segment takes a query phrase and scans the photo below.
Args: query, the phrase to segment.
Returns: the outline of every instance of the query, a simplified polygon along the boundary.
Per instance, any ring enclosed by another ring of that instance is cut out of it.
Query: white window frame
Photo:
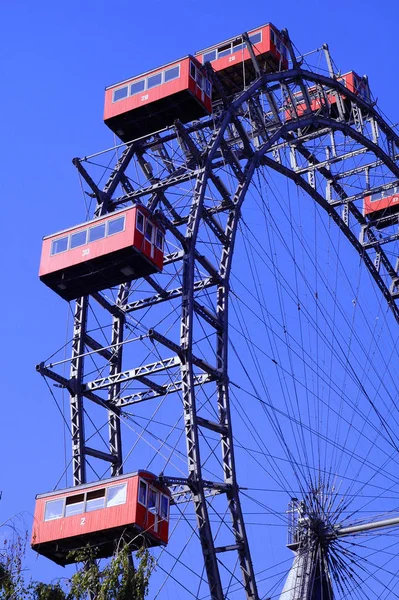
[[[109,486],[107,486],[106,491],[106,493],[105,508],[112,508],[116,506],[121,506],[127,503],[127,482],[122,483],[118,484]],[[125,487],[125,497],[123,502],[120,502],[111,506],[108,506],[108,491],[115,488],[124,485]]]
[[[86,228],[69,234],[68,249],[71,250],[82,247],[82,246],[87,245],[88,241],[88,228]],[[72,236],[76,235],[77,234],[84,233],[82,232],[86,232],[86,239],[84,243],[80,244],[78,246],[74,246],[73,249],[71,245],[72,243]]]
[[[154,244],[156,248],[163,252],[164,248],[164,233],[159,228],[155,228],[155,239]],[[161,246],[158,245],[157,240],[157,234],[159,233],[161,237]]]
[[[70,235],[66,235],[68,236],[63,236],[53,240],[52,239],[50,251],[50,256],[56,256],[64,253],[68,251],[69,249],[70,239]],[[53,252],[53,247],[54,243],[62,239],[66,239],[65,238],[67,239],[67,245],[66,249],[61,251],[62,252]]]
[[[157,72],[152,74],[147,77],[146,78],[146,90],[151,90],[163,84],[163,71],[159,72]],[[148,87],[148,82],[149,78],[156,77],[156,76],[160,76],[161,78],[160,83],[157,84],[150,87]]]
[[[66,496],[64,506],[64,517],[67,518],[78,515],[83,514],[86,512],[86,493],[84,492],[79,493],[81,494],[73,494],[69,496]],[[72,505],[83,503],[83,510],[79,512],[76,512],[72,514],[66,514],[67,510],[67,501],[68,499],[80,496],[81,495],[83,495],[83,500],[82,500],[68,504],[68,506],[74,506]]]
[[[151,221],[147,219],[146,222],[144,234],[144,239],[151,244],[154,244],[154,233],[155,229],[156,229],[154,225]],[[152,239],[148,239],[147,234],[147,227],[150,225],[152,229],[151,238]]]
[[[147,89],[146,78],[142,79],[140,79],[136,81],[131,81],[128,86],[129,93],[128,97],[137,96],[135,95],[141,94]],[[143,90],[138,91],[133,93],[131,93],[131,87],[133,84],[142,83],[140,82],[144,82],[144,85]]]
[[[106,222],[107,223],[106,228],[106,237],[110,237],[116,235],[117,235],[125,231],[126,225],[126,215],[122,215],[117,217],[108,219]],[[108,233],[109,225],[110,223],[119,219],[123,219],[123,228],[120,230],[114,233]]]
[[[248,34],[249,39],[253,45],[259,44],[262,43],[263,37],[262,32],[263,34],[262,29]],[[252,42],[251,40],[251,36],[254,36],[258,34],[260,34],[260,40],[257,42]]]
[[[216,57],[209,61],[209,59],[208,58],[208,62],[213,62],[218,59],[217,52],[217,48],[214,49],[212,49],[206,52],[202,55],[202,64],[206,64],[205,63],[205,55],[211,54],[209,53],[214,52]]]
[[[162,72],[162,83],[168,83],[175,80],[180,78],[180,62],[178,65],[174,65],[166,69]],[[166,71],[169,71],[177,67],[178,69],[178,75],[174,77],[168,81],[165,80]]]
[[[146,218],[143,212],[138,209],[137,211],[136,218],[136,227],[138,231],[144,235],[145,231],[146,222]],[[139,227],[138,220],[140,214],[143,218],[143,229],[140,229]]]
[[[163,521],[169,522],[170,506],[170,497],[167,495],[160,492],[159,503],[159,515],[160,519],[165,520]],[[167,513],[166,517],[162,516],[162,498],[166,498],[167,500],[167,507],[168,505]]]
[[[83,512],[93,512],[96,510],[101,510],[106,508],[106,504],[107,488],[106,487],[93,490],[87,490],[85,494],[85,511]],[[103,506],[88,511],[87,508],[88,502],[92,502],[94,500],[99,500],[101,497],[103,500]],[[103,496],[99,496],[96,498],[89,498],[88,500],[88,495],[92,492],[98,492],[100,491],[104,491],[104,492]]]
[[[61,497],[63,498],[59,498],[51,500],[50,499],[45,502],[45,507],[43,519],[44,522],[48,522],[63,518],[65,513],[65,505],[66,497]],[[59,502],[57,501],[62,501],[63,503],[62,512],[60,516],[58,516],[50,518],[46,518],[46,514],[47,506],[50,502]]]
[[[130,87],[131,83],[124,85],[117,88],[113,90],[112,97],[112,103],[115,103],[120,101],[125,100],[130,96]],[[114,98],[114,96],[116,92],[126,87],[127,89],[127,94],[125,97],[117,99],[116,101]]]
[[[143,479],[140,478],[139,480],[138,489],[137,500],[139,504],[146,507],[147,509],[147,504],[149,495],[148,490],[149,492],[149,486],[148,482]],[[144,503],[140,501],[140,484],[143,483],[146,487],[146,502]]]
[[[87,243],[90,244],[96,242],[105,238],[106,236],[106,222],[101,222],[103,223],[98,223],[98,224],[88,228],[88,230]],[[91,231],[97,228],[102,227],[100,226],[104,226],[104,236],[99,238],[95,240],[90,240],[90,231]]]
[[[160,492],[154,487],[150,485],[148,485],[148,486],[147,507],[148,511],[158,516],[159,516],[159,496]],[[150,493],[152,490],[155,494],[155,507],[151,507],[150,509],[149,505]]]
[[[219,46],[217,49],[217,59],[222,58],[223,58],[232,54],[233,52],[233,46],[231,41],[230,44],[230,51],[228,55],[227,53],[222,56],[219,56],[219,51],[220,53]],[[224,50],[220,50],[223,52],[227,52],[227,47],[225,47]],[[220,48],[222,48],[225,46],[227,46],[227,44],[222,45]]]

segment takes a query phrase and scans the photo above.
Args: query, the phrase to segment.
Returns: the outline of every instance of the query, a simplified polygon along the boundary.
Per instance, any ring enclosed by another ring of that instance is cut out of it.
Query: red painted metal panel
[[[280,43],[283,44],[283,39],[281,33],[272,24],[268,24],[249,31],[248,36],[261,32],[262,37],[261,41],[253,45],[255,55],[260,58],[269,55],[273,57],[283,70],[288,68],[288,59],[282,55],[280,51],[271,39],[271,28],[277,37]],[[250,54],[247,48],[241,48],[236,51],[212,61],[211,63],[214,70],[218,72],[223,71],[231,67],[251,60]],[[203,63],[203,57],[214,49],[221,48],[230,42],[234,42],[232,38],[197,53],[196,56],[201,63]]]
[[[356,72],[352,71],[342,76],[342,78],[346,87],[353,93],[357,95],[367,102],[370,102],[370,92],[367,80],[365,77],[360,77]],[[340,78],[337,79],[340,80]]]
[[[194,85],[190,76],[190,62],[201,70],[201,66],[194,57],[189,56],[158,69],[110,87],[106,89],[104,112],[104,120],[108,127],[124,141],[144,136],[169,126],[177,119],[185,123],[203,117],[212,112],[211,99],[211,84],[207,76],[203,74],[209,85],[209,94],[207,95]],[[164,79],[169,70],[180,65],[180,72],[179,77],[149,88],[149,78],[159,75]],[[140,92],[129,95],[132,90],[131,85],[143,83],[143,88]],[[115,98],[114,94],[120,95],[122,90],[126,96],[121,99]]]
[[[368,85],[365,80],[358,75],[353,70],[337,78],[337,81],[344,85],[350,92],[360,96],[363,100],[368,101],[370,100],[370,95]],[[317,95],[317,90],[316,86],[311,86],[308,90],[310,97],[310,107],[312,112],[318,111],[325,103],[324,98]],[[302,99],[302,92],[296,92],[293,98],[300,101],[295,105],[296,113],[300,118],[306,111],[306,103],[301,101]],[[330,106],[337,104],[337,92],[332,91],[326,95]],[[290,106],[285,112],[285,119],[289,120],[295,116],[295,112]],[[343,93],[341,98],[345,101],[347,98]]]
[[[117,217],[125,215],[126,221],[124,231],[78,247],[55,255],[51,255],[51,250],[52,242],[57,239],[86,229],[90,227],[89,223],[81,224],[64,231],[45,238],[43,242],[39,276],[56,271],[67,268],[73,265],[85,262],[103,255],[132,245],[133,241],[132,237],[136,207],[115,213],[112,216],[108,215],[92,222],[92,226],[100,224]]]
[[[144,76],[142,75],[123,82],[123,86],[119,84],[106,89],[105,97],[104,116],[105,121],[111,118],[152,103],[185,90],[190,89],[207,108],[208,112],[211,112],[211,102],[210,97],[206,100],[196,93],[198,86],[192,85],[193,81],[189,74],[189,70],[190,60],[197,61],[191,57],[187,57],[166,66],[168,69],[180,65],[180,77],[167,82],[150,89],[146,89],[141,93],[135,94],[124,99],[113,102],[113,95],[115,91],[121,87],[129,86],[133,83],[143,80]],[[145,74],[146,77],[158,74],[165,70],[165,66]]]
[[[241,49],[226,56],[219,58],[211,62],[213,69],[218,72],[226,69],[234,63],[236,64],[244,62],[250,60],[250,56],[249,52],[247,48]],[[265,35],[265,30],[266,29],[269,34],[268,27],[262,30],[262,41],[254,46],[254,51],[256,56],[260,56],[270,51],[270,39],[269,35]],[[222,42],[219,46],[223,46]]]
[[[116,506],[110,507],[52,520],[44,521],[45,506],[47,499],[45,498],[38,499],[34,519],[34,527],[32,535],[32,543],[38,544],[53,540],[69,538],[75,536],[118,527],[122,525],[127,525],[135,522],[137,486],[135,491],[134,481],[138,476],[117,481],[118,485],[127,482],[127,496],[126,503]],[[99,485],[95,487],[90,487],[90,491],[97,489],[102,489],[105,485]],[[65,493],[58,496],[52,496],[51,500],[65,497]],[[81,494],[82,490],[80,488],[76,494],[68,494],[68,497]]]
[[[73,227],[59,233],[46,237],[43,242],[39,274],[41,276],[59,271],[100,257],[122,249],[134,246],[161,270],[163,265],[163,257],[156,253],[156,258],[148,242],[143,243],[143,234],[136,231],[136,212],[139,207],[136,206],[110,214],[96,220]],[[66,251],[58,254],[51,255],[51,249],[53,241],[69,235],[112,220],[121,216],[125,216],[125,227],[123,231]],[[149,211],[145,207],[140,206],[141,212],[157,227],[163,232],[163,230],[150,215]]]
[[[375,199],[370,195],[364,197],[363,205],[363,209],[364,215],[374,215],[375,217],[384,215],[384,213],[388,215],[394,213],[399,213],[399,192],[391,195],[386,196],[379,199]]]
[[[154,481],[155,475],[145,471],[140,471],[136,474],[115,478],[115,481],[101,482],[80,486],[75,490],[71,489],[42,495],[36,502],[31,542],[32,546],[40,552],[40,546],[53,542],[69,541],[76,537],[81,545],[85,545],[84,540],[90,544],[91,535],[100,532],[106,532],[112,542],[114,530],[118,540],[121,528],[133,525],[137,525],[137,534],[147,535],[147,543],[151,546],[151,539],[158,540],[162,543],[168,543],[168,521],[160,520],[159,530],[154,529],[154,520],[159,518],[159,514],[154,514],[138,502],[138,481],[142,478],[164,495],[171,497],[168,488]],[[107,507],[74,515],[57,518],[48,521],[44,521],[46,502],[80,495],[84,493],[111,487],[127,483],[126,503],[120,505]],[[46,556],[50,553],[47,545]]]
[[[161,232],[162,236],[164,236],[164,229],[154,218],[150,218],[150,221],[153,225],[153,240],[151,244],[145,237],[144,232],[140,232],[135,226],[133,237],[133,246],[136,248],[156,265],[160,271],[163,269],[163,258],[164,254],[162,249],[158,249],[155,243],[157,230]],[[145,213],[140,206],[139,210],[148,216],[149,212]],[[144,231],[146,230],[146,221],[144,227]]]
[[[187,57],[166,66],[169,69],[180,64],[180,77],[152,88],[118,101],[113,102],[113,97],[114,91],[126,85],[130,86],[133,83],[143,80],[144,75],[137,76],[120,84],[120,83],[106,89],[105,97],[104,116],[104,120],[127,112],[174,94],[188,89],[189,66],[190,58]],[[145,74],[146,77],[161,73],[166,67],[161,67]]]

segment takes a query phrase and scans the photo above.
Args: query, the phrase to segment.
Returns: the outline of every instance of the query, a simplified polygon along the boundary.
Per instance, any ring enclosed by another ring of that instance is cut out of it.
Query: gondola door
[[[145,237],[145,253],[152,259],[154,259],[154,226],[152,222],[147,218],[146,222]]]
[[[151,529],[156,533],[158,533],[159,519],[159,492],[153,487],[149,486],[148,501],[148,524],[150,531]]]

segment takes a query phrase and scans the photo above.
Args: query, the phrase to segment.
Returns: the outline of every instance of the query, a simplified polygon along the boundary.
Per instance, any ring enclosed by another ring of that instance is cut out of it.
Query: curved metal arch
[[[354,140],[377,156],[396,178],[399,178],[399,168],[392,158],[377,144],[344,122],[312,113],[300,117],[282,125],[268,142],[259,148],[254,154],[254,160],[261,161],[286,176],[299,185],[325,209],[348,238],[364,261],[398,321],[399,310],[389,290],[379,272],[369,257],[363,246],[334,208],[339,204],[330,205],[328,201],[297,173],[265,155],[271,148],[274,142],[280,138],[285,142],[294,144],[300,153],[300,142],[294,137],[287,137],[287,133],[309,126],[323,126],[333,131],[340,131]],[[312,81],[327,84],[332,88],[345,94],[360,108],[364,108],[379,122],[381,129],[388,133],[399,148],[399,138],[375,109],[334,79],[299,69],[294,69],[290,71],[264,75],[255,82],[233,102],[232,111],[236,111],[239,106],[270,81],[277,81],[281,82],[294,78],[303,77]],[[343,205],[348,196],[341,185],[337,183],[333,173],[322,167],[319,171],[325,179],[330,180],[338,193]],[[379,253],[391,277],[398,277],[397,273],[380,247],[376,244]],[[351,210],[357,218],[360,225],[366,225],[366,220],[356,208],[351,201],[347,201]],[[312,157],[313,164],[317,166],[317,159]],[[304,152],[310,153],[305,147]]]
[[[382,148],[344,122],[312,113],[280,125],[267,142],[254,151],[245,168],[243,181],[239,181],[236,191],[232,199],[233,208],[229,213],[225,230],[226,242],[223,247],[219,268],[221,279],[218,288],[218,317],[223,320],[223,335],[218,336],[218,356],[224,352],[227,361],[228,315],[228,299],[229,279],[234,251],[234,245],[243,202],[255,169],[262,166],[267,166],[279,172],[297,184],[326,211],[349,240],[362,259],[388,303],[399,323],[399,310],[382,276],[360,242],[345,221],[321,194],[297,173],[266,155],[279,140],[289,143],[296,143],[296,138],[289,135],[297,130],[311,125],[315,127],[324,127],[334,131],[339,131],[351,138],[378,157],[395,176],[399,177],[399,168]],[[198,192],[199,200],[192,201],[196,208],[195,224],[195,234],[191,238],[191,242],[196,238],[202,217],[201,210],[207,179],[206,174],[227,129],[243,103],[249,100],[271,80],[281,82],[294,77],[301,77],[322,83],[328,83],[333,88],[349,96],[352,102],[358,103],[360,108],[370,107],[338,82],[322,76],[318,77],[298,69],[289,73],[280,73],[261,77],[236,99],[224,113],[217,131],[214,135],[214,142],[205,159],[204,170],[199,181],[203,191]],[[182,331],[187,329],[188,310],[192,319],[194,291],[192,287],[194,263],[195,257],[191,251],[190,262],[190,274],[186,276],[184,287],[190,290],[189,295],[183,297]],[[326,170],[319,172],[327,179],[331,179],[339,192],[342,202],[347,196],[341,185],[334,181],[334,175]],[[351,208],[360,221],[366,222],[353,205],[349,203]],[[206,545],[208,552],[204,552],[206,562],[209,556],[209,538]],[[195,399],[191,399],[190,409],[195,413]],[[381,117],[371,108],[373,115],[382,123]],[[228,405],[228,391],[224,402]],[[384,255],[385,264],[391,264]],[[211,591],[215,587],[211,580]],[[191,391],[195,394],[193,385]]]
[[[272,73],[266,73],[249,85],[247,89],[242,93],[238,95],[231,105],[231,110],[233,111],[262,87],[266,87],[272,83],[286,83],[295,82],[295,80],[303,80],[326,85],[330,89],[337,91],[346,96],[352,101],[356,103],[358,107],[363,109],[373,117],[378,123],[382,130],[392,138],[399,149],[399,135],[395,133],[386,121],[375,108],[375,104],[369,104],[357,95],[352,92],[336,79],[310,71],[299,68]],[[302,117],[300,117],[296,122],[300,121]]]

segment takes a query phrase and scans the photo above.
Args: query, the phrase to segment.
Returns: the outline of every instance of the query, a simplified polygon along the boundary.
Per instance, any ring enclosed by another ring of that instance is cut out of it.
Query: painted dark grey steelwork
[[[178,124],[163,136],[158,135],[127,146],[103,190],[99,190],[81,162],[75,159],[74,163],[97,200],[96,216],[104,214],[123,204],[140,201],[145,196],[151,211],[163,207],[160,219],[181,249],[166,257],[165,264],[182,263],[182,286],[164,289],[154,280],[150,282],[156,293],[148,297],[130,300],[128,285],[121,287],[115,305],[101,294],[94,294],[93,299],[109,312],[112,319],[112,348],[109,355],[86,332],[88,297],[76,301],[70,380],[62,379],[47,366],[39,365],[38,370],[70,390],[73,468],[74,485],[86,482],[86,465],[89,455],[111,464],[111,475],[121,474],[123,461],[120,417],[122,409],[126,406],[178,391],[182,394],[188,465],[187,487],[194,505],[210,593],[212,600],[224,600],[224,593],[219,567],[223,553],[236,552],[242,575],[245,598],[253,600],[259,599],[241,505],[235,469],[233,429],[230,412],[228,364],[228,314],[229,282],[235,242],[243,203],[256,169],[268,167],[292,180],[325,210],[359,254],[399,323],[399,309],[397,303],[398,265],[393,266],[383,250],[373,227],[353,203],[361,196],[352,197],[345,191],[345,180],[354,173],[350,170],[334,175],[333,165],[362,153],[371,155],[366,171],[382,165],[393,178],[399,179],[399,168],[396,163],[399,139],[373,106],[350,92],[333,77],[328,77],[302,69],[290,48],[294,68],[286,72],[263,74],[238,96],[228,99],[221,89],[222,106],[215,121],[206,119],[188,126]],[[179,345],[149,329],[148,337],[169,348],[173,355],[156,362],[127,369],[122,366],[125,319],[130,313],[173,301],[181,303],[181,324]],[[86,446],[83,403],[87,399],[108,410],[109,434],[109,454]],[[205,482],[203,478],[199,438],[201,428],[219,433],[223,471],[220,482]],[[221,547],[215,547],[215,534],[208,514],[207,495],[212,491],[225,497],[231,517],[232,543]],[[202,319],[216,331],[216,364],[209,364],[195,355],[193,335],[195,317]],[[197,388],[211,382],[216,383],[218,420],[210,420],[200,416],[196,400]],[[96,349],[109,359],[109,374],[90,381],[85,378],[84,344]],[[196,181],[188,214],[179,214],[166,197],[167,190],[189,181]],[[213,232],[221,246],[220,262],[216,265],[198,251],[198,234],[205,225]],[[306,106],[304,113],[288,120],[284,118],[284,102],[294,103],[293,86],[302,91]],[[316,86],[326,101],[326,111],[312,114],[307,90],[310,85]],[[134,190],[125,173],[131,160],[146,175],[146,184]],[[180,367],[180,379],[160,386],[151,379],[151,374],[164,373],[175,367]],[[359,148],[339,156],[334,139],[336,132],[351,139]],[[236,190],[230,195],[216,171],[222,164],[228,164]],[[321,135],[330,137],[323,161],[313,153],[310,142]],[[154,152],[166,165],[164,177],[155,177],[146,152]],[[166,145],[170,140],[178,143],[187,163],[174,164]],[[147,386],[146,390],[121,396],[121,384],[135,379]],[[222,197],[218,206],[207,207],[204,200],[207,188],[211,183]],[[216,303],[212,310],[202,304],[200,294],[205,289],[216,289]],[[328,111],[328,93],[331,89],[338,94],[338,118],[332,118]],[[295,565],[296,573],[308,569],[307,559],[297,557]],[[339,94],[345,94],[351,104],[350,118]],[[250,106],[251,128],[241,117]],[[328,573],[315,572],[315,580],[327,581]],[[299,597],[316,599],[318,592],[314,589]],[[198,279],[195,271],[198,264],[208,274]],[[108,389],[108,400],[102,400],[95,392]],[[216,215],[224,215],[225,225],[221,227]],[[114,197],[119,184],[124,196]],[[216,75],[213,83],[221,88]],[[359,231],[359,237],[354,232],[354,224]],[[283,100],[276,101],[277,92]]]

